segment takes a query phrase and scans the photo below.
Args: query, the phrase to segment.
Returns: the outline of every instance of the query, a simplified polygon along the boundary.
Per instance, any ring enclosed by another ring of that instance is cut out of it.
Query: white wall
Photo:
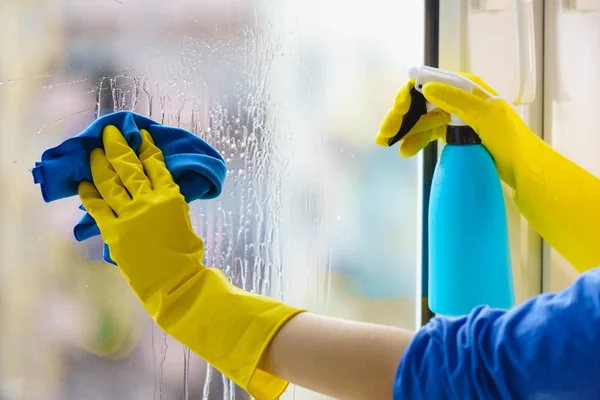
[[[600,1],[577,2],[561,1],[545,1],[544,114],[544,139],[563,154],[596,175],[600,175]],[[551,291],[559,290],[569,284],[578,274],[567,261],[554,251],[546,248],[546,257],[544,289]],[[571,9],[568,4],[588,3],[597,9],[583,10]]]

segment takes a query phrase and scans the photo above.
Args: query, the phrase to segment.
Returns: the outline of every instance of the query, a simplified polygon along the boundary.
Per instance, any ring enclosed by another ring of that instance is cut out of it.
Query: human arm
[[[90,161],[94,183],[84,181],[79,188],[79,194],[86,209],[95,219],[110,250],[112,258],[144,307],[162,329],[188,347],[259,400],[275,399],[284,391],[288,381],[343,399],[389,399],[398,362],[412,334],[399,329],[350,322],[313,315],[270,298],[249,293],[233,286],[219,270],[202,265],[204,248],[201,240],[193,231],[188,213],[189,209],[165,166],[160,150],[154,145],[148,132],[142,130],[142,143],[137,156],[116,128],[108,126],[103,132],[104,150],[94,150]]]
[[[145,131],[139,159],[115,131],[103,135],[106,152],[96,151],[91,158],[92,171],[97,188],[89,182],[81,184],[79,192],[85,207],[96,220],[120,270],[147,311],[163,330],[187,346],[260,400],[277,398],[286,387],[286,380],[343,399],[387,399],[394,386],[394,398],[455,399],[481,398],[480,393],[511,393],[497,398],[531,398],[531,394],[566,394],[578,399],[595,398],[591,382],[598,382],[600,339],[599,280],[597,270],[586,274],[572,286],[558,295],[541,295],[508,312],[479,308],[467,318],[455,320],[436,318],[414,335],[406,331],[315,316],[268,298],[248,293],[234,287],[220,271],[202,266],[203,244],[193,232],[184,200],[178,196],[159,152],[151,143],[151,139]],[[395,382],[393,375],[400,358],[401,363]]]
[[[562,292],[538,295],[509,311],[479,307],[465,317],[454,319],[436,317],[414,334],[405,330],[339,320],[308,314],[301,314],[290,320],[275,337],[260,365],[268,372],[318,392],[342,399],[421,399],[425,400],[526,399],[572,399],[583,400],[600,398],[600,274],[600,270],[595,269],[587,272]]]
[[[280,327],[303,310],[283,304],[267,297],[248,293],[232,285],[222,271],[203,266],[204,245],[201,239],[194,233],[189,215],[189,207],[167,169],[161,152],[154,144],[148,132],[141,129],[142,141],[137,156],[115,126],[106,126],[102,134],[104,149],[96,149],[91,153],[90,164],[94,183],[84,181],[79,186],[79,194],[85,208],[96,221],[113,260],[147,312],[164,331],[185,345],[259,400],[275,400],[286,389],[287,382],[260,369],[258,365],[267,346]]]
[[[264,356],[261,367],[272,374],[311,390],[339,399],[354,400],[386,400],[391,399],[398,364],[414,333],[407,330],[378,325],[355,322],[312,314],[303,313],[290,320],[276,335]]]
[[[440,109],[422,117],[401,143],[400,152],[403,156],[412,156],[433,140],[443,139],[449,114],[455,114],[473,128],[479,135],[494,159],[501,179],[512,188],[516,205],[535,230],[553,247],[566,258],[580,271],[585,271],[600,264],[600,209],[600,179],[561,155],[531,131],[511,107],[503,100],[485,101],[478,96],[442,83],[430,82],[423,86],[424,97]],[[410,105],[409,91],[415,81],[410,80],[398,93],[393,107],[385,118],[376,139],[378,145],[387,146],[388,140],[396,134]],[[492,93],[496,93],[476,76],[464,74]]]

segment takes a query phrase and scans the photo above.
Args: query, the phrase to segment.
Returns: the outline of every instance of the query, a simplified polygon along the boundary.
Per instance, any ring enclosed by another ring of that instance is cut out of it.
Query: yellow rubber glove
[[[303,311],[286,305],[267,297],[251,294],[235,287],[220,270],[203,266],[203,241],[193,232],[188,206],[166,167],[161,151],[156,147],[147,131],[141,130],[143,141],[139,149],[139,159],[116,128],[108,125],[103,132],[104,151],[98,148],[92,152],[90,162],[94,183],[82,182],[79,187],[79,194],[86,209],[97,222],[104,240],[109,246],[111,256],[147,311],[163,330],[188,347],[257,399],[268,400],[279,398],[287,386],[286,382],[259,369],[259,361],[276,332],[292,317]]]
[[[600,179],[561,155],[532,132],[508,103],[500,99],[485,101],[478,93],[472,94],[445,84],[433,82],[423,85],[423,93],[426,99],[444,111],[435,111],[423,116],[401,143],[400,152],[403,156],[412,156],[433,140],[443,138],[448,114],[457,115],[478,133],[484,145],[494,158],[500,177],[512,188],[515,202],[521,212],[539,234],[580,272],[597,267],[600,262]],[[396,134],[410,105],[409,89],[415,84],[411,79],[398,93],[394,106],[385,118],[376,139],[377,144],[387,146],[388,140]],[[497,94],[478,78],[468,74],[462,74],[492,93]]]

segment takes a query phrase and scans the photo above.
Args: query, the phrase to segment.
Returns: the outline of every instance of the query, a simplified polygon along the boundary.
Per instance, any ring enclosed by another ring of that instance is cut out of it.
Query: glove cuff
[[[234,286],[220,270],[213,268],[207,268],[201,270],[172,293],[162,296],[160,308],[154,315],[157,323],[163,330],[185,345],[234,382],[259,400],[273,400],[279,398],[289,383],[257,368],[270,343],[281,327],[294,316],[305,311],[287,305],[268,297],[249,293]]]

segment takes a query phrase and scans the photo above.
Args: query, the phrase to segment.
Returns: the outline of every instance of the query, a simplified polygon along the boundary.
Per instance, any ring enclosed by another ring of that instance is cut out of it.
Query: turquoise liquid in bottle
[[[496,308],[508,309],[514,305],[514,295],[507,218],[501,182],[491,155],[482,144],[477,134],[469,126],[448,126],[447,142],[433,176],[429,207],[429,307],[434,313],[450,316],[465,316],[477,305],[486,305]]]

